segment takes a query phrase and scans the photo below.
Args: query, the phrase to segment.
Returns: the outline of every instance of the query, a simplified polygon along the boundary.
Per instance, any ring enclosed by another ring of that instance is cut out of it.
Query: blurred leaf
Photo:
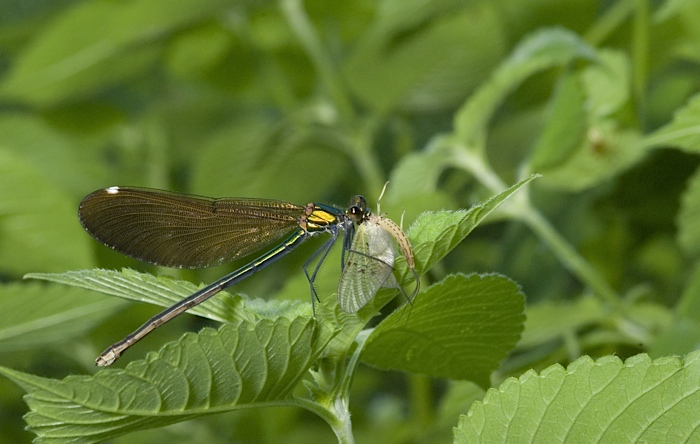
[[[677,218],[678,233],[677,236],[679,244],[686,253],[691,255],[696,256],[700,253],[700,225],[697,223],[700,217],[700,171],[696,171],[690,179],[686,190],[681,197],[681,206]]]
[[[470,381],[449,381],[447,390],[440,401],[437,414],[438,418],[440,422],[454,426],[454,421],[462,412],[466,411],[473,402],[482,399],[486,392],[476,384]]]
[[[89,239],[84,234],[76,219],[77,203],[39,173],[35,167],[25,162],[7,150],[0,148],[0,249],[3,253],[0,257],[0,268],[6,272],[19,274],[27,270],[53,271],[68,268],[85,268],[91,264],[91,253],[88,245]]]
[[[226,0],[206,0],[194,3],[186,0],[145,0],[136,2],[82,2],[59,16],[36,38],[31,47],[23,52],[10,73],[0,85],[0,95],[40,105],[47,105],[106,87],[138,72],[154,62],[159,53],[159,48],[151,45],[164,36],[212,14],[230,2]]]
[[[665,306],[655,302],[640,300],[628,305],[624,318],[616,319],[617,323],[616,327],[625,334],[626,338],[633,338],[637,340],[637,345],[648,346],[653,345],[654,337],[658,332],[662,332],[670,328],[674,322],[674,315],[670,309]]]
[[[545,125],[535,146],[530,163],[530,170],[544,173],[549,169],[558,166],[570,157],[580,145],[586,136],[587,120],[585,109],[585,95],[583,86],[578,75],[566,75],[562,80],[555,94],[549,109]]]
[[[700,150],[700,94],[697,94],[690,98],[686,106],[676,111],[673,118],[674,120],[645,138],[648,145],[665,147],[670,146],[674,146],[689,152],[697,154]]]
[[[613,355],[594,361],[588,356],[579,359],[565,369],[559,365],[552,366],[538,374],[530,370],[518,379],[510,378],[497,389],[490,389],[482,401],[473,404],[468,414],[460,417],[459,425],[454,430],[454,443],[487,442],[491,443],[512,442],[588,442],[611,443],[662,442],[690,442],[696,430],[694,425],[700,422],[700,395],[696,389],[700,376],[700,353],[694,352],[683,359],[678,357],[665,357],[652,362],[647,355],[638,355],[623,362]]]
[[[198,77],[209,68],[223,58],[231,43],[231,34],[222,27],[216,24],[206,24],[200,27],[193,29],[176,36],[170,44],[167,53],[167,63],[169,68],[175,75],[185,78]]]
[[[106,171],[97,162],[97,156],[94,150],[88,150],[84,141],[69,135],[64,131],[49,125],[42,120],[30,114],[8,113],[0,116],[0,149],[6,150],[14,156],[16,160],[31,166],[43,178],[63,189],[73,192],[78,196],[91,190],[85,190],[85,183],[88,179],[91,183],[95,178],[104,177]],[[77,217],[73,216],[73,220],[77,225]]]
[[[123,302],[78,289],[69,289],[54,285],[26,284],[14,283],[0,286],[0,352],[40,347],[84,335],[96,325],[111,315],[119,308],[123,306]]]
[[[514,347],[524,327],[524,297],[516,283],[504,277],[496,275],[470,276],[459,274],[450,276],[439,283],[435,284],[415,298],[411,307],[396,311],[377,326],[369,336],[362,352],[362,362],[384,369],[394,369],[425,374],[435,377],[472,380],[483,387],[488,387],[490,374]]]
[[[616,128],[617,122],[611,118],[594,123],[588,130],[586,137],[573,155],[557,168],[546,172],[543,176],[542,184],[571,192],[576,192],[599,185],[603,182],[617,176],[642,160],[651,149],[643,143],[641,135],[637,130]]]
[[[291,201],[304,204],[310,201],[316,201],[328,195],[328,189],[336,182],[338,177],[349,176],[346,158],[339,152],[316,145],[313,137],[303,126],[256,116],[250,116],[231,125],[217,134],[205,145],[196,158],[192,188],[196,192],[208,195],[233,197],[246,196],[264,197]],[[301,175],[312,179],[312,187],[307,180],[297,180]]]
[[[543,302],[529,306],[526,311],[527,319],[524,332],[522,338],[518,344],[518,348],[533,347],[554,339],[559,339],[570,332],[575,332],[605,320],[607,315],[599,299],[591,297],[582,297],[570,302],[558,301]]]
[[[700,265],[696,261],[693,265],[683,292],[676,308],[678,314],[694,321],[700,323]]]
[[[44,118],[59,129],[90,137],[100,140],[100,137],[109,137],[112,131],[125,121],[125,111],[115,104],[106,101],[85,99],[79,102],[66,103],[47,110],[43,113]],[[95,140],[89,140],[90,147],[94,148]],[[89,154],[96,155],[99,151],[92,149]],[[90,165],[94,167],[97,163],[93,161]]]
[[[597,63],[592,64],[584,70],[582,78],[586,87],[587,107],[589,115],[595,118],[606,117],[618,110],[628,101],[631,93],[630,76],[630,63],[626,54],[620,51],[602,50],[598,54]]]
[[[700,348],[700,324],[695,320],[685,318],[675,319],[669,327],[658,335],[650,348],[649,354],[653,357],[673,356],[684,355]]]
[[[343,71],[355,94],[372,107],[380,111],[388,111],[402,104],[414,109],[429,110],[457,104],[473,87],[487,75],[486,69],[494,64],[505,48],[505,37],[492,6],[484,3],[476,3],[465,6],[459,2],[445,0],[438,2],[427,2],[423,0],[413,0],[398,2],[383,2],[378,19],[359,41],[353,54],[345,64]]]
[[[45,273],[28,273],[25,278],[39,279],[78,287],[126,299],[167,307],[171,306],[197,291],[198,287],[188,281],[179,281],[167,276],[156,277],[151,274],[125,269],[120,272],[111,270],[94,269],[51,274]],[[249,319],[243,310],[242,296],[232,296],[225,292],[221,292],[216,296],[195,307],[186,312],[221,322],[232,322]]]
[[[157,353],[150,353],[145,360],[133,361],[123,370],[101,370],[94,376],[70,376],[62,380],[44,378],[1,367],[0,372],[22,387],[27,393],[25,399],[31,410],[25,417],[28,426],[42,441],[73,440],[89,443],[98,442],[138,430],[168,425],[207,414],[268,405],[294,405],[292,391],[333,336],[333,331],[310,318],[280,319],[275,321],[263,320],[255,324],[244,322],[225,325],[217,330],[207,328],[196,334],[187,333],[180,341],[168,344]]]
[[[563,29],[553,28],[538,31],[530,36],[525,38],[511,54],[509,58],[501,64],[488,81],[482,85],[479,89],[460,109],[454,117],[455,136],[463,143],[469,146],[476,141],[483,139],[487,126],[497,108],[509,93],[519,86],[523,81],[535,73],[551,67],[564,65],[578,58],[593,60],[596,56],[594,49],[587,44],[581,37],[574,33]]]
[[[450,156],[445,150],[440,148],[447,140],[443,137],[438,136],[432,142],[431,146],[421,152],[411,153],[403,157],[397,164],[392,171],[386,199],[390,205],[401,205],[402,208],[410,205],[408,209],[409,215],[415,200],[428,202],[436,210],[444,208],[449,201],[448,197],[438,189],[439,178],[449,164]]]

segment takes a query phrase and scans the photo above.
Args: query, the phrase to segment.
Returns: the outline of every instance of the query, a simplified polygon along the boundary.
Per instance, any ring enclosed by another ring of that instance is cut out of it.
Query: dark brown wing
[[[173,267],[200,268],[222,264],[270,246],[299,228],[299,218],[304,214],[304,207],[280,201],[260,199],[234,198],[216,199],[152,189],[131,187],[112,187],[93,192],[84,198],[79,207],[79,216],[81,224],[95,239],[123,254],[154,264]]]

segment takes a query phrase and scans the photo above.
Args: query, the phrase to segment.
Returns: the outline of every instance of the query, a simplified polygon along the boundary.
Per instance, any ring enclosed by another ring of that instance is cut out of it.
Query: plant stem
[[[434,421],[434,408],[433,410],[434,400],[432,399],[431,380],[428,376],[417,374],[408,374],[408,380],[410,385],[411,395],[411,406],[412,416],[417,425],[427,427]]]
[[[354,437],[352,433],[352,426],[349,411],[347,404],[346,399],[334,399],[331,409],[327,407],[309,399],[296,398],[291,405],[304,408],[309,411],[317,415],[324,420],[330,425],[340,444],[354,444]]]
[[[649,42],[650,14],[648,0],[636,0],[633,24],[632,47],[632,88],[635,98],[635,102],[638,112],[642,112],[646,109],[645,104],[647,77],[649,62]],[[644,122],[644,115],[642,119]]]
[[[355,338],[356,347],[344,370],[338,385],[332,393],[333,398],[332,409],[335,415],[336,420],[331,425],[340,443],[345,443],[349,444],[354,443],[354,437],[352,431],[352,425],[350,417],[349,404],[349,393],[353,377],[359,363],[360,356],[364,345],[372,330],[368,329],[360,331]]]
[[[590,264],[563,238],[540,212],[528,205],[525,209],[521,207],[516,216],[521,220],[543,241],[547,244],[549,248],[559,259],[565,267],[587,285],[604,301],[615,307],[620,307],[620,297],[609,285],[599,272]]]
[[[461,168],[470,173],[483,185],[489,189],[492,193],[496,194],[501,192],[506,189],[506,185],[490,167],[483,156],[483,150],[478,148],[470,149],[463,145],[452,145],[452,155],[451,162],[454,167]]]
[[[590,29],[585,33],[585,38],[592,46],[601,46],[602,42],[609,36],[627,20],[633,9],[633,0],[620,0],[611,6],[604,12],[602,16],[598,18]]]

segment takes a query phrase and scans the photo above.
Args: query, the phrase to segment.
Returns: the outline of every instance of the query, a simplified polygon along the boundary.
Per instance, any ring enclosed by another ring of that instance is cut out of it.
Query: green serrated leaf
[[[138,430],[180,422],[201,415],[267,405],[294,405],[292,391],[333,336],[333,330],[307,318],[286,319],[280,318],[275,321],[263,320],[255,324],[245,322],[225,325],[218,330],[207,328],[196,334],[187,333],[181,340],[167,345],[157,353],[150,353],[146,359],[133,362],[123,370],[103,370],[92,376],[70,376],[62,380],[44,378],[1,367],[0,372],[22,387],[27,393],[25,399],[32,411],[25,416],[28,426],[42,442],[79,440],[86,443],[98,442]]]
[[[374,329],[364,346],[362,360],[371,365],[386,369],[394,369],[425,374],[435,377],[472,380],[484,387],[488,387],[490,374],[514,347],[524,327],[524,296],[517,285],[506,277],[495,275],[475,275],[467,276],[459,274],[450,276],[418,295],[411,306],[393,313]]]
[[[695,96],[691,97],[686,106],[676,111],[674,115],[673,121],[646,137],[645,143],[650,146],[657,146],[661,147],[674,146],[689,152],[694,153],[700,152],[700,94],[696,94]]]
[[[646,355],[638,355],[623,362],[618,357],[608,356],[595,361],[588,357],[582,357],[565,369],[559,365],[552,366],[538,374],[530,370],[518,379],[508,379],[497,389],[490,389],[482,401],[473,404],[468,414],[460,417],[459,425],[454,429],[454,443],[556,442],[637,443],[692,442],[695,438],[700,417],[700,352],[694,352],[683,359],[678,357],[666,357],[653,361]]]
[[[312,308],[309,302],[298,300],[268,300],[257,298],[250,300],[245,300],[245,306],[246,310],[254,313],[263,318],[274,319],[278,317],[284,317],[291,319],[304,316],[308,317],[312,317]]]
[[[564,65],[575,59],[594,59],[596,55],[594,49],[575,33],[561,28],[554,28],[539,31],[524,39],[513,52],[509,58],[499,67],[489,81],[481,86],[479,90],[465,103],[455,116],[454,121],[455,132],[458,139],[468,146],[482,139],[485,133],[487,124],[498,107],[509,93],[530,76],[537,72],[551,67]]]
[[[40,279],[88,289],[130,300],[138,301],[161,306],[168,307],[197,291],[198,287],[188,281],[179,281],[166,276],[157,277],[147,273],[142,273],[129,269],[125,269],[120,272],[112,270],[94,269],[51,274],[47,273],[29,273],[24,278]],[[243,309],[243,300],[241,296],[232,296],[224,291],[197,306],[186,312],[221,322],[234,322],[251,318]]]
[[[472,230],[505,201],[525,185],[539,176],[533,175],[490,198],[484,203],[474,206],[468,210],[430,212],[422,213],[409,229],[408,234],[413,249],[416,262],[416,268],[421,272],[428,270],[464,239]]]
[[[97,324],[123,306],[123,302],[115,299],[97,295],[83,290],[36,283],[26,284],[15,283],[0,286],[0,352],[43,346],[83,335]]]

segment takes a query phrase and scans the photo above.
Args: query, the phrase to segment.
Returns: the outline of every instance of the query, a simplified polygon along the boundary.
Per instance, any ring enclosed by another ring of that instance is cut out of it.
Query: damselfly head
[[[351,204],[346,211],[347,216],[355,223],[360,223],[371,215],[370,211],[367,207],[367,203],[365,198],[361,195],[357,195],[352,199]]]

